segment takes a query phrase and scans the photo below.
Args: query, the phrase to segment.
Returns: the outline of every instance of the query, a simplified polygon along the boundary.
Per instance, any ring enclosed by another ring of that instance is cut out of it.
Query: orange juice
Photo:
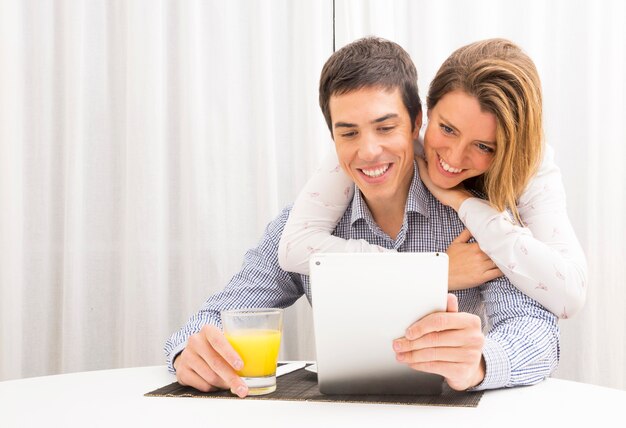
[[[244,364],[243,368],[237,374],[243,377],[261,377],[272,376],[275,374],[281,338],[281,332],[278,330],[256,329],[244,329],[233,332],[229,332],[224,335],[242,359]]]

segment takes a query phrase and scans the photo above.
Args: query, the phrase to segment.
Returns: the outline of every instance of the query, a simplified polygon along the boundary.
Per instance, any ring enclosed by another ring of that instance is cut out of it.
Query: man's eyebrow
[[[383,122],[389,119],[398,117],[399,115],[395,113],[389,113],[379,118],[374,119],[370,123],[374,124]],[[334,128],[352,128],[357,127],[357,125],[352,123],[344,122],[337,122],[334,124]]]
[[[383,122],[389,119],[398,117],[398,114],[394,113],[390,113],[383,116],[372,121],[370,122],[373,123],[378,123]]]
[[[344,122],[337,122],[334,124],[334,128],[350,128],[357,127],[357,125],[355,124]]]

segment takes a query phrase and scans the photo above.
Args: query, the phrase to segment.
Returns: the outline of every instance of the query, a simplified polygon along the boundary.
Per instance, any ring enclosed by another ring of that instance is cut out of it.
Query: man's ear
[[[419,137],[419,133],[422,125],[422,110],[420,110],[420,111],[416,117],[413,132],[413,138],[416,139]]]

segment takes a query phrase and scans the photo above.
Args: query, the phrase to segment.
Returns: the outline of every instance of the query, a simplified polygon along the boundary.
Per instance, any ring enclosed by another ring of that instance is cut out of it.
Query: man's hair
[[[517,200],[538,168],[542,153],[543,141],[542,118],[542,97],[540,80],[534,63],[516,44],[504,39],[490,39],[466,45],[453,52],[442,65],[431,83],[427,99],[427,106],[429,110],[435,107],[442,97],[455,90],[461,90],[477,99],[483,111],[493,113],[496,118],[496,147],[493,161],[487,172],[482,176],[470,181],[468,185],[485,193],[490,203],[499,210],[510,209],[521,225],[521,220],[516,206]]]
[[[391,91],[399,89],[405,106],[410,116],[412,127],[416,126],[414,121],[422,109],[417,86],[417,72],[415,66],[408,53],[396,43],[381,38],[367,37],[358,40],[343,47],[331,55],[322,69],[319,88],[319,103],[332,136],[332,121],[329,106],[331,96],[340,95],[367,87],[379,87]]]

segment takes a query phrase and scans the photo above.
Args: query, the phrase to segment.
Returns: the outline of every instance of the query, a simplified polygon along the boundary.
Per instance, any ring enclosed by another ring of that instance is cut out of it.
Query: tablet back
[[[438,311],[445,311],[447,299],[448,259],[446,253],[317,253],[310,258],[310,274],[319,386],[321,393],[329,394],[440,394],[443,380],[441,376],[416,371],[396,361],[392,345],[393,340],[404,336],[406,328],[427,314]]]

